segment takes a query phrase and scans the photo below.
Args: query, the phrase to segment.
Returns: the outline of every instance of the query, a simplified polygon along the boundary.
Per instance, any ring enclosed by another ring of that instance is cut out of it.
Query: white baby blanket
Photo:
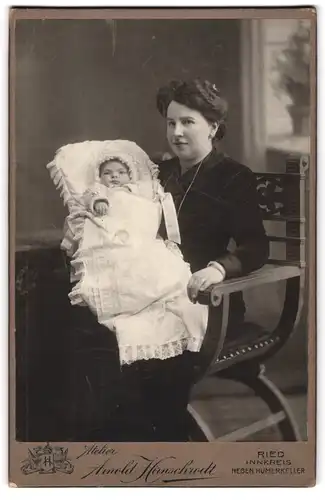
[[[166,197],[156,178],[157,169],[141,149],[127,141],[106,141],[102,143],[83,143],[62,148],[54,161],[48,167],[55,183],[59,188],[70,213],[66,225],[67,230],[62,245],[68,253],[73,254],[72,264],[77,282],[70,295],[72,304],[88,305],[100,322],[116,333],[120,352],[121,363],[130,363],[139,359],[157,358],[162,359],[180,354],[185,350],[199,351],[207,326],[207,307],[196,304],[192,304],[187,297],[186,287],[191,274],[189,267],[184,261],[179,251],[170,250],[169,245],[157,236],[163,208],[170,216],[170,233],[178,237],[178,227],[174,220],[174,206],[170,197],[165,208],[162,202]],[[109,211],[107,216],[99,217],[86,210],[83,201],[83,194],[98,178],[98,166],[105,158],[121,158],[132,167],[132,181],[137,183],[137,192],[133,193],[117,188],[108,190]]]

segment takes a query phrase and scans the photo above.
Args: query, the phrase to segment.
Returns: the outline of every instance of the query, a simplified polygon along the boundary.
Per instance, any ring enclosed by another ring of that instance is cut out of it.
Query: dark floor
[[[268,417],[269,413],[267,407],[255,397],[248,394],[243,394],[239,396],[223,395],[219,397],[215,395],[206,395],[202,393],[193,399],[192,404],[194,408],[201,416],[209,427],[215,439],[226,439],[227,434],[251,425],[255,422],[259,421]],[[291,394],[286,397],[297,422],[302,440],[307,440],[306,425],[307,416],[306,409],[306,398],[304,394]],[[281,439],[277,429],[272,426],[268,428],[254,433],[254,434],[241,439],[235,439],[242,441],[277,441]]]

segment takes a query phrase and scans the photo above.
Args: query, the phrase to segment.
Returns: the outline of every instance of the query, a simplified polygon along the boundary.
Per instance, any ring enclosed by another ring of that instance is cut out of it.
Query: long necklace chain
[[[188,187],[181,201],[177,211],[177,216],[179,215],[180,211],[188,193],[193,185],[196,178],[201,168],[203,162],[205,158],[203,158],[199,164],[191,182]]]

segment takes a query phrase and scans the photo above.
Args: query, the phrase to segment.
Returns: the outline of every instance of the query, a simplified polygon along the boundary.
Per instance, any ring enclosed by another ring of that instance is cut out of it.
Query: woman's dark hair
[[[166,86],[160,88],[157,93],[157,106],[158,110],[162,116],[166,117],[168,107],[172,100],[200,112],[208,122],[217,122],[219,126],[216,134],[215,139],[219,140],[223,138],[225,134],[226,128],[225,121],[226,123],[228,105],[226,101],[221,97],[219,89],[213,84],[206,80],[202,81],[198,78],[190,81],[180,81],[178,80],[172,81]]]

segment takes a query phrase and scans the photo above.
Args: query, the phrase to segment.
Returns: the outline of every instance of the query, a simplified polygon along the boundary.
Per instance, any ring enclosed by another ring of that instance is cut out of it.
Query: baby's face
[[[103,166],[102,165],[100,179],[101,183],[108,187],[115,186],[120,186],[126,184],[130,182],[130,176],[127,167],[121,163],[117,161],[107,161]]]

